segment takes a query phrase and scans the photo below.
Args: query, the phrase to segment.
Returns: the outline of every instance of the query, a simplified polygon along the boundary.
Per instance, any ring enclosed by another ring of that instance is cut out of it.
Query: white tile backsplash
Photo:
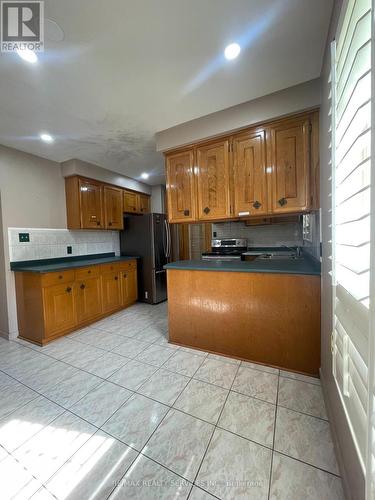
[[[229,222],[217,223],[212,225],[212,231],[217,233],[216,237],[219,239],[226,238],[247,238],[248,242],[248,247],[276,247],[284,245],[289,246],[302,246],[303,242],[302,237],[302,223],[277,223],[261,226],[246,226],[244,222],[239,221]]]
[[[119,233],[116,231],[71,231],[63,229],[14,228],[9,228],[8,230],[10,257],[10,261],[19,261],[86,255],[102,253],[115,252],[116,255],[120,255],[120,250]],[[30,242],[21,243],[18,236],[20,232],[29,233],[30,237]],[[67,255],[67,245],[72,246],[72,254]]]

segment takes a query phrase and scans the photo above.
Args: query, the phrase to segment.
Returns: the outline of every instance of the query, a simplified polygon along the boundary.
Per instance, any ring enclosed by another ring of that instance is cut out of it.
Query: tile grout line
[[[271,461],[270,466],[269,480],[268,495],[268,500],[270,499],[272,480],[273,465],[274,451],[275,440],[276,430],[277,417],[278,405],[279,391],[280,381],[280,373],[278,379],[277,383],[276,404],[274,420],[274,427],[272,443]]]

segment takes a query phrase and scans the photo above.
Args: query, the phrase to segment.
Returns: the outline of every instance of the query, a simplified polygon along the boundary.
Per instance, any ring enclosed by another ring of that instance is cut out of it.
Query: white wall
[[[163,151],[206,138],[212,137],[241,128],[275,118],[318,107],[321,101],[320,90],[320,80],[316,79],[251,101],[216,112],[157,133],[156,137],[157,151]]]
[[[163,185],[159,185],[155,186],[152,186],[151,208],[151,212],[156,213],[165,213],[165,186]]]

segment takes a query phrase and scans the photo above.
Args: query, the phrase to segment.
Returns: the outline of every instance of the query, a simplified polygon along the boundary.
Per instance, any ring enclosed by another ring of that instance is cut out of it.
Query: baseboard
[[[334,416],[332,407],[330,399],[327,393],[327,384],[324,377],[322,370],[320,368],[320,374],[322,389],[328,417],[332,434],[333,442],[343,487],[345,498],[347,500],[364,500],[365,497],[361,495],[359,496],[352,490],[346,469],[345,462],[343,454],[341,447]]]
[[[10,339],[9,333],[3,332],[1,329],[0,331],[0,337],[4,338],[8,340]]]

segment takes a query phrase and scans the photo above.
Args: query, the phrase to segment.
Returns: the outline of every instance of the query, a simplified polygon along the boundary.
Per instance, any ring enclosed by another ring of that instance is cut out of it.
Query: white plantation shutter
[[[371,65],[371,39],[372,23],[371,0],[349,0],[344,15],[340,30],[332,48],[332,146],[332,266],[333,288],[333,317],[334,321],[332,338],[333,372],[363,468],[367,471],[371,453],[375,450],[369,444],[372,440],[369,424],[373,403],[368,394],[373,394],[373,385],[369,383],[369,355],[373,343],[370,334],[370,289],[371,249],[374,232],[374,220],[371,216],[372,197],[371,186],[371,88],[372,84]],[[375,498],[368,486],[368,498]],[[370,484],[371,471],[367,473],[367,479]]]

